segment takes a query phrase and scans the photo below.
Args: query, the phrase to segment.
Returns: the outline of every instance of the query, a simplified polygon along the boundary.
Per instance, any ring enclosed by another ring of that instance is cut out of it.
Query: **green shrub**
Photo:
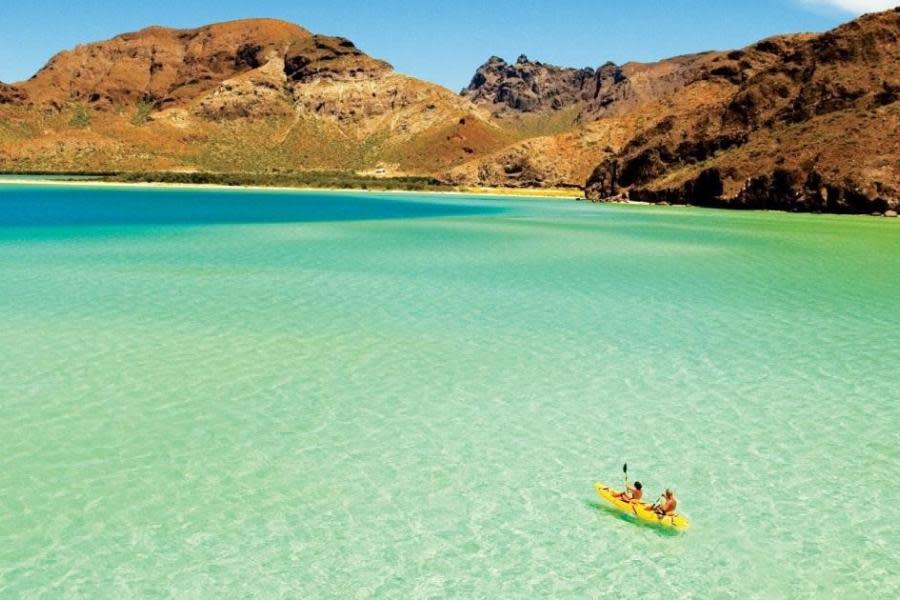
[[[143,100],[138,103],[136,112],[131,120],[131,124],[137,126],[142,126],[150,120],[150,114],[153,108],[153,103]]]
[[[373,177],[347,172],[310,172],[261,173],[161,172],[135,172],[121,173],[108,179],[115,181],[208,184],[215,184],[236,186],[247,185],[293,187],[334,188],[343,188],[371,190],[394,190],[435,191],[452,189],[434,178],[424,177]]]
[[[89,126],[91,122],[91,118],[87,108],[83,103],[76,103],[72,105],[72,115],[69,124],[71,127],[82,128]]]

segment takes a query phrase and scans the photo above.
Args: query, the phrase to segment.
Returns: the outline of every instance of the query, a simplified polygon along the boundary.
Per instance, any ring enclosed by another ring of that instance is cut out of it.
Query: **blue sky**
[[[495,54],[513,61],[521,52],[536,60],[568,66],[597,66],[607,61],[652,60],[701,50],[737,48],[776,33],[827,30],[861,12],[892,7],[900,0],[393,0],[274,0],[251,2],[244,0],[51,0],[7,0],[0,16],[0,80],[10,82],[28,78],[58,51],[154,24],[178,27],[192,27],[224,20],[261,16],[290,20],[315,32],[349,37],[368,53],[391,62],[399,71],[457,89],[467,84],[477,66]]]

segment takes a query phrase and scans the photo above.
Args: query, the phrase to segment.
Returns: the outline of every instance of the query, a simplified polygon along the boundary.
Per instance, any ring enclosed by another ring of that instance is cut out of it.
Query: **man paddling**
[[[661,517],[674,515],[677,507],[677,501],[672,490],[670,489],[666,489],[662,497],[662,501],[652,506],[651,509]]]
[[[640,481],[634,483],[633,487],[626,484],[626,491],[615,495],[615,497],[626,502],[639,501],[643,498],[642,485]]]

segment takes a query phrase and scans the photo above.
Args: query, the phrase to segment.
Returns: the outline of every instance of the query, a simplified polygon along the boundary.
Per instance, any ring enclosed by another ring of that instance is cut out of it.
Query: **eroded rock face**
[[[700,206],[714,207],[721,206],[724,189],[721,173],[716,169],[706,169],[696,178],[684,183],[680,188],[666,188],[655,190],[637,188],[628,191],[628,198],[633,201],[663,204],[679,204],[684,203],[683,198],[688,197],[692,199],[691,203]]]
[[[638,188],[629,191],[629,198],[635,201],[659,203],[682,204],[686,202],[699,206],[761,210],[777,210],[797,212],[822,212],[842,214],[881,214],[898,205],[896,191],[886,194],[849,179],[838,182],[827,181],[817,172],[802,173],[785,169],[776,169],[772,172],[755,176],[747,180],[738,193],[730,197],[725,197],[721,171],[717,169],[709,169],[679,187],[655,189]]]
[[[0,104],[15,104],[24,102],[27,98],[27,93],[23,90],[14,86],[0,82]]]
[[[304,82],[322,77],[349,79],[377,75],[391,70],[388,64],[365,55],[345,39],[314,35],[297,25],[272,19],[256,19],[217,24],[190,30],[179,30],[155,27],[119,36],[108,41],[85,45],[57,55],[24,86],[35,103],[60,110],[73,102],[81,102],[96,110],[106,110],[143,101],[161,108],[183,105],[248,72],[265,67],[273,57],[281,61],[284,76],[293,82]],[[262,81],[268,81],[270,75],[262,75]]]
[[[512,149],[502,155],[499,160],[481,164],[476,183],[509,187],[529,188],[534,187],[552,187],[560,185],[563,181],[559,166],[538,152],[534,152],[527,144]]]
[[[647,147],[642,137],[632,141],[623,151],[624,158],[610,159],[598,165],[586,183],[586,190],[591,198],[601,199],[618,194],[620,189],[651,182],[676,166],[699,164],[721,152],[741,145],[746,142],[746,135],[740,132],[706,139],[685,140],[677,144],[662,144]],[[670,120],[665,120],[656,126],[656,130],[670,128],[671,124]]]
[[[498,57],[493,57],[478,69],[469,86],[461,94],[477,103],[524,112],[535,112],[543,110],[558,110],[585,102],[592,98],[595,88],[595,71],[590,68],[581,69],[565,68],[532,61],[523,55],[519,57],[515,64],[510,64]]]
[[[328,77],[292,87],[292,97],[298,110],[305,114],[332,121],[344,126],[361,127],[369,120],[387,118],[400,115],[409,109],[419,106],[423,109],[423,119],[428,118],[423,101],[430,92],[418,86],[405,76],[393,74],[377,78],[357,76],[349,80],[338,80]],[[399,130],[410,131],[399,121],[396,125]]]
[[[387,63],[371,58],[356,48],[352,42],[344,38],[314,35],[310,43],[292,45],[285,54],[284,58],[286,75],[289,80],[302,83],[321,79],[344,80],[358,80],[374,78],[390,72],[392,68]]]
[[[595,200],[605,200],[617,197],[620,193],[619,164],[618,160],[614,159],[608,159],[596,167],[589,178],[586,187],[586,196]]]
[[[269,116],[292,114],[293,110],[285,85],[287,81],[283,59],[273,53],[263,66],[223,82],[211,93],[201,100],[196,110],[196,114],[209,119],[232,118],[257,118]]]

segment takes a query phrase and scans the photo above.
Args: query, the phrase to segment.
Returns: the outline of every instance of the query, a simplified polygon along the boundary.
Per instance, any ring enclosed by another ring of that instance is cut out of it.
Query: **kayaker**
[[[634,487],[626,485],[626,491],[615,495],[617,498],[626,502],[638,501],[642,499],[643,495],[642,488],[642,483],[638,481],[634,483]]]
[[[652,506],[652,510],[661,516],[667,516],[675,514],[677,506],[677,501],[673,492],[671,489],[666,489],[661,502]]]

